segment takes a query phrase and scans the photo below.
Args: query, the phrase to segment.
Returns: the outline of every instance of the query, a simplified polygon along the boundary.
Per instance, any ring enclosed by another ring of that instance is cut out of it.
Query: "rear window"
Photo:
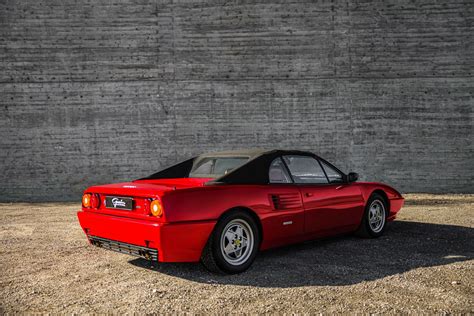
[[[189,175],[190,178],[217,178],[222,176],[237,168],[246,163],[249,159],[249,157],[205,157],[194,162],[193,166]]]

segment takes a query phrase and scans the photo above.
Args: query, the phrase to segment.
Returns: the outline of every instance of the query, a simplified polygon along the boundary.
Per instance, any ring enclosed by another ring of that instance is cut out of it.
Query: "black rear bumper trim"
[[[147,260],[158,261],[158,250],[156,249],[134,245],[104,238],[95,236],[88,235],[89,239],[93,245],[110,250],[130,255],[147,259]]]

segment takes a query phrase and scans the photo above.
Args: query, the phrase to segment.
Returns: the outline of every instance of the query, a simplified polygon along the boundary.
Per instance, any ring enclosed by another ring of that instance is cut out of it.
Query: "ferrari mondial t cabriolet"
[[[259,251],[275,247],[328,236],[354,232],[363,237],[377,237],[383,234],[388,222],[393,220],[405,201],[399,192],[387,185],[379,183],[357,182],[358,175],[354,173],[345,174],[329,162],[309,152],[284,150],[246,150],[205,154],[182,162],[146,177],[131,182],[94,186],[87,189],[82,198],[82,211],[78,212],[79,222],[92,245],[160,262],[201,262],[211,271],[230,273],[239,273],[249,268]]]

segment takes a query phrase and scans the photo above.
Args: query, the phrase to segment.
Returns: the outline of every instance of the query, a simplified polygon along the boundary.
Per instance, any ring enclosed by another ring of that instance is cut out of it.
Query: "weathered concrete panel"
[[[0,3],[0,200],[78,200],[83,189],[90,184],[126,180],[146,175],[164,166],[204,151],[250,147],[300,148],[317,152],[345,170],[359,171],[363,179],[384,181],[404,191],[443,192],[474,192],[473,126],[474,4],[469,1],[280,1],[137,1],[11,1]]]

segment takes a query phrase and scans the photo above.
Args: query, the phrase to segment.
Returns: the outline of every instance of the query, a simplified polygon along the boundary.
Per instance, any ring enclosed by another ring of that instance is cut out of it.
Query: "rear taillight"
[[[150,211],[153,216],[160,217],[163,215],[163,208],[160,200],[156,199],[157,200],[153,200],[150,204]]]
[[[98,194],[91,194],[91,201],[90,206],[93,208],[97,209],[99,206],[100,202],[100,198]]]
[[[91,194],[89,194],[87,193],[83,195],[82,200],[82,206],[86,208],[90,208],[91,206]]]

